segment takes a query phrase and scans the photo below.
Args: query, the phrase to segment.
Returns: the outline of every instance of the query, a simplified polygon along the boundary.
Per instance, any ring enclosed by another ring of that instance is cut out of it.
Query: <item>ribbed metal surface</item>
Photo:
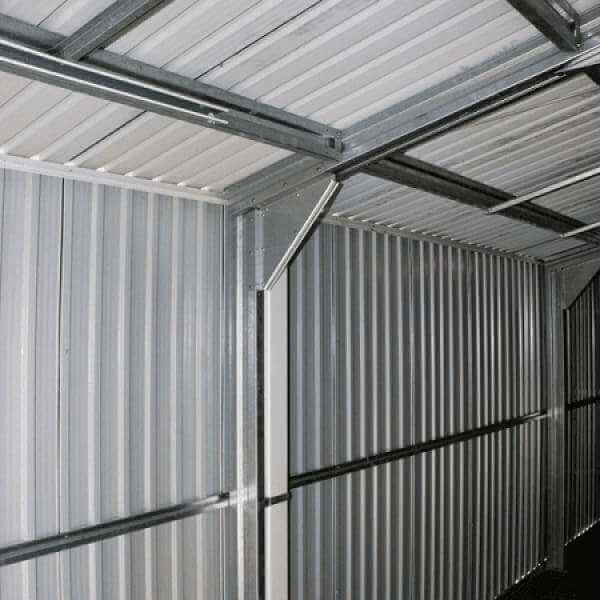
[[[290,268],[290,366],[291,472],[298,473],[457,433],[540,410],[542,404],[540,362],[541,308],[539,267],[529,262],[363,230],[321,225]]]
[[[0,13],[5,14],[65,35],[70,35],[89,20],[99,14],[103,9],[112,4],[114,0],[49,0],[44,2],[24,3],[17,0],[0,0]]]
[[[542,424],[537,422],[318,484],[294,490],[291,508],[291,599],[332,598],[383,599],[407,598],[437,600],[491,599],[533,569],[543,558],[541,545],[542,491],[540,442]]]
[[[489,215],[485,212],[438,196],[365,175],[358,175],[348,180],[330,210],[331,216],[344,218],[359,222],[389,227],[402,231],[418,233],[463,242],[471,245],[517,253],[534,258],[544,259],[562,251],[581,245],[577,240],[561,240],[552,232],[507,218],[499,214]]]
[[[600,484],[598,472],[600,468],[600,413],[598,404],[593,404],[576,408],[570,411],[567,423],[567,466],[568,470],[567,485],[567,525],[566,529],[567,541],[570,541],[586,531],[600,519]]]
[[[597,347],[600,334],[600,275],[596,275],[569,308],[567,312],[567,357],[568,363],[567,382],[568,390],[567,399],[570,404],[600,396],[600,354]]]
[[[109,49],[186,76],[199,79],[292,112],[344,128],[508,50],[518,44],[541,37],[538,31],[504,0],[416,0],[409,2],[366,0],[290,0],[285,2],[246,0],[176,0],[111,45]],[[37,156],[55,163],[73,161],[80,165],[149,179],[159,177],[165,181],[218,190],[287,156],[287,152],[123,107],[2,74],[0,80],[0,117],[5,125],[0,138],[0,147],[17,156]],[[59,3],[55,0],[47,3],[0,2],[1,12],[68,34],[102,8],[108,3],[70,0]],[[579,0],[575,5],[584,11],[593,1]]]
[[[62,181],[6,171],[0,171],[0,338],[1,400],[0,439],[2,458],[0,462],[0,545],[57,532],[59,524],[59,453],[58,434],[59,352],[60,244]]]
[[[221,492],[221,295],[222,209],[217,206],[3,170],[0,189],[1,210],[0,313],[3,418],[0,422],[0,441],[4,457],[0,467],[0,544],[5,545]],[[142,560],[157,561],[162,554],[173,573],[184,570],[183,546],[188,544],[192,563],[201,555],[212,575],[220,561],[219,515],[188,530],[179,524],[164,527],[165,533],[135,534],[141,543],[132,544],[125,538],[51,557],[0,571],[0,596],[6,598],[41,597],[126,597],[127,585],[146,586]],[[113,581],[123,586],[118,594],[106,591]],[[205,597],[213,597],[214,584],[209,581]],[[156,573],[153,577],[168,587],[172,584]],[[159,597],[149,589],[137,597]],[[168,597],[199,597],[182,593]]]
[[[409,154],[517,195],[528,193],[595,166],[598,149],[597,134],[600,121],[597,108],[600,92],[597,85],[584,75],[580,75],[531,96],[490,115],[482,117],[410,150]],[[573,192],[569,190],[555,195],[555,199],[545,200],[544,204],[557,210],[564,195]]]
[[[541,407],[541,326],[540,269],[533,263],[441,244],[322,224],[296,258],[290,270],[290,470],[295,474],[427,441],[538,411]],[[492,598],[535,567],[541,559],[541,422],[533,422],[293,491],[292,510],[292,598]]]
[[[0,590],[3,600],[42,599],[78,600],[82,599],[141,600],[151,599],[170,600],[212,600],[222,597],[221,566],[220,513],[212,513],[127,535],[2,568],[0,572]]]
[[[62,516],[64,528],[195,497],[200,498],[219,492],[221,433],[220,381],[221,209],[210,205],[66,181],[65,192],[61,351],[61,449],[64,459]]]
[[[567,366],[567,400],[569,407],[567,423],[567,540],[572,540],[593,525],[600,517],[600,406],[594,401],[600,397],[600,354],[597,347],[600,336],[600,276],[596,275],[567,311],[566,354]]]

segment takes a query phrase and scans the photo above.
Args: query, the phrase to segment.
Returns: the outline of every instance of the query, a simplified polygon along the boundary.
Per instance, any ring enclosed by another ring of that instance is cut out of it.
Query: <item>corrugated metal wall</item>
[[[600,519],[600,415],[598,401],[600,397],[600,353],[597,346],[600,335],[600,275],[596,275],[567,310],[566,320],[567,408],[567,541],[574,539]]]
[[[0,441],[3,459],[0,463],[0,545],[6,545],[218,493],[222,490],[221,314],[222,290],[222,207],[28,174],[7,171],[0,173],[0,354],[2,412]],[[221,530],[227,517],[217,513],[0,569],[0,598],[214,598],[221,592],[222,547]]]
[[[541,272],[535,264],[488,253],[357,229],[326,225],[320,226],[292,264],[290,278],[290,469],[298,474],[429,441],[541,411]],[[491,598],[536,566],[544,556],[541,544],[542,498],[542,423],[537,420],[331,480],[293,490],[291,520],[292,598],[364,598]]]

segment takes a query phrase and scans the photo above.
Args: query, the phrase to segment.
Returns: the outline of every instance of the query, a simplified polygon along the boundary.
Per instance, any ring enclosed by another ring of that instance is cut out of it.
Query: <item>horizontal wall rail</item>
[[[588,398],[571,402],[567,404],[567,411],[571,411],[580,408],[598,403],[600,403],[600,396],[595,396]]]
[[[545,410],[535,412],[515,418],[501,421],[490,425],[416,444],[331,466],[291,476],[289,485],[290,489],[298,488],[388,463],[476,438],[508,429],[534,421],[545,419],[547,414]]]
[[[0,548],[0,567],[84,545],[89,544],[167,523],[184,519],[212,511],[223,509],[231,505],[231,495],[227,492],[200,500],[187,502],[164,508],[77,529],[64,533],[15,544]]]

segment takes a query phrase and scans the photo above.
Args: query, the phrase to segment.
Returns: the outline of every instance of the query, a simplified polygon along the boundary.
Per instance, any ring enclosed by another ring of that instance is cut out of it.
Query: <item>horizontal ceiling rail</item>
[[[596,167],[540,189],[519,197],[515,197],[499,204],[489,209],[487,212],[491,214],[503,211],[512,206],[518,205],[549,194],[558,191],[563,190],[573,185],[584,182],[600,175],[600,167]]]
[[[396,449],[335,465],[291,476],[289,482],[290,489],[298,488],[368,469],[434,450],[440,449],[483,436],[503,431],[546,418],[546,411],[538,411],[529,414],[491,424],[464,432],[454,434],[429,441],[419,443],[402,448]]]
[[[4,566],[46,555],[120,536],[166,523],[172,522],[203,514],[212,511],[225,509],[231,505],[231,498],[229,492],[196,501],[192,501],[109,521],[95,525],[76,529],[64,533],[15,544],[0,548],[0,566]]]
[[[600,221],[585,225],[562,234],[561,237],[564,238],[575,237],[583,233],[591,231],[600,228]]]
[[[81,61],[71,61],[52,54],[51,50],[64,38],[0,14],[0,70],[71,90],[183,121],[229,133],[302,154],[329,159],[341,159],[340,132],[327,126],[198,81],[104,50],[97,50]]]
[[[514,198],[510,194],[418,159],[401,154],[398,154],[366,166],[364,171],[369,174],[403,185],[448,198],[460,203],[487,211],[500,202]],[[530,203],[525,205],[518,205],[506,209],[503,215],[538,227],[550,230],[560,235],[571,232],[586,225],[580,221],[538,205]],[[589,243],[600,245],[600,236],[584,231],[575,233],[577,238]]]
[[[170,4],[174,0],[117,0],[103,11],[86,23],[72,34],[65,38],[56,46],[55,51],[61,57],[72,60],[78,60],[88,55],[98,48],[102,48],[114,41],[153,15],[159,10]]]
[[[596,24],[600,16],[600,5],[582,15],[582,28],[594,23],[594,28],[588,31],[579,51],[565,51],[551,46],[538,38],[522,43],[494,58],[361,121],[344,132],[343,142],[344,152],[341,159],[317,162],[311,158],[295,158],[285,159],[231,186],[225,194],[235,204],[261,202],[271,195],[278,195],[290,185],[290,174],[295,186],[328,172],[344,177],[361,171],[362,167],[396,152],[402,151],[484,114],[491,112],[513,101],[560,80],[563,75],[561,71],[571,63],[588,55],[595,49],[600,52],[600,40],[590,36],[600,31]]]
[[[565,50],[577,50],[581,44],[580,18],[572,6],[565,0],[507,0],[511,5],[522,14],[525,18],[558,47]]]

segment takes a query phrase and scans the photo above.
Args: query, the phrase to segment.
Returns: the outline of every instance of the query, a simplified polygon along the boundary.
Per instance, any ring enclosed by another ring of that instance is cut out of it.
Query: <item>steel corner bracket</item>
[[[285,195],[267,206],[256,210],[255,226],[256,284],[259,289],[268,290],[273,287],[320,216],[329,206],[341,189],[341,183],[332,177],[317,181],[305,187]]]
[[[569,308],[591,281],[600,271],[600,259],[598,259],[567,269],[563,271],[564,290],[563,309]]]

